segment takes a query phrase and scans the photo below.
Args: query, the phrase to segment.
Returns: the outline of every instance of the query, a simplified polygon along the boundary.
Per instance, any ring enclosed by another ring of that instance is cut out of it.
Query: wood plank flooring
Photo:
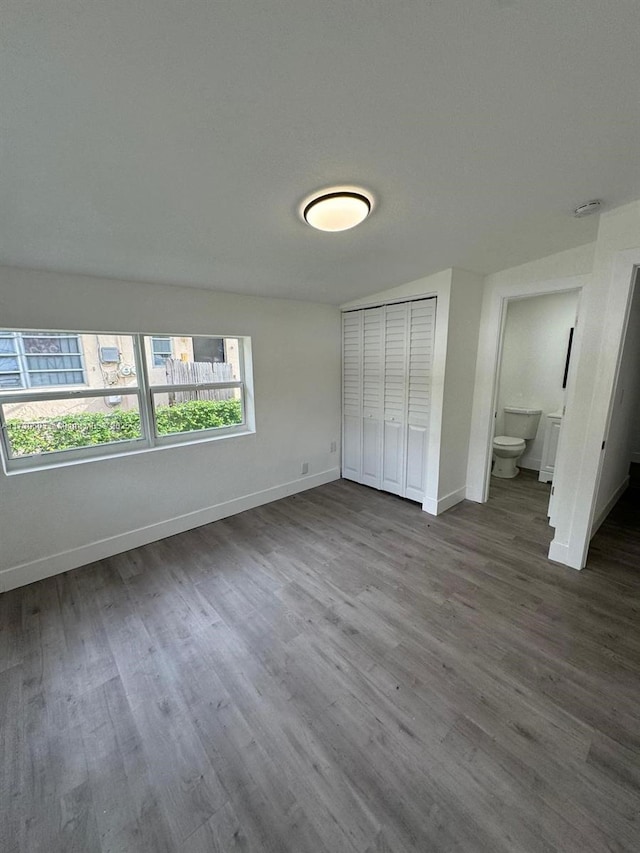
[[[343,480],[0,596],[0,849],[5,853],[175,853],[270,851],[274,853],[438,853],[442,851],[533,853],[640,850],[640,533],[637,505],[623,499],[594,541],[589,567],[581,573],[547,562],[546,487],[525,472],[514,481],[494,481],[488,505],[464,503],[435,519],[414,504]]]

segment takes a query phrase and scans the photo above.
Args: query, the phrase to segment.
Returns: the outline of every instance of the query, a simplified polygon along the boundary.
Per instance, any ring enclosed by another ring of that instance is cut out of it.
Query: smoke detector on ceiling
[[[573,213],[576,218],[581,218],[596,213],[600,209],[602,202],[596,199],[597,200],[592,200],[575,208]]]

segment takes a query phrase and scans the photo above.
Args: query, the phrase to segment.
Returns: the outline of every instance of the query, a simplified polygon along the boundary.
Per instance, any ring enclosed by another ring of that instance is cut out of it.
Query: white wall
[[[342,309],[352,309],[425,296],[437,296],[432,384],[431,417],[427,466],[427,483],[423,509],[432,514],[439,514],[465,498],[467,465],[473,397],[474,380],[483,283],[482,277],[464,270],[450,269],[343,305]]]
[[[444,290],[449,288],[452,275],[452,269],[447,269],[442,271],[408,283],[368,295],[341,305],[341,310],[350,310],[375,306],[392,302],[418,298],[424,296],[437,296]]]
[[[594,521],[592,533],[596,531],[620,497],[627,485],[632,454],[637,443],[638,429],[637,416],[640,404],[640,284],[636,283],[630,309],[628,326],[620,362],[620,368],[612,403],[611,418],[606,436],[606,442],[596,500]]]
[[[440,513],[466,497],[467,470],[480,318],[483,293],[483,277],[461,270],[453,269],[449,309],[447,320],[447,343],[443,402],[442,431],[436,513]]]
[[[2,327],[107,331],[247,335],[252,337],[257,432],[253,434],[10,476],[0,473],[0,590],[25,583],[126,549],[339,476],[340,404],[340,316],[337,308],[312,303],[243,296],[192,289],[0,267],[0,315]],[[300,477],[301,462],[309,462],[309,477]],[[338,443],[336,452],[329,452],[332,440]]]
[[[509,300],[504,333],[499,385],[496,428],[496,435],[508,435],[504,423],[504,406],[542,409],[542,414],[536,438],[527,442],[527,448],[518,465],[538,471],[540,467],[545,431],[545,415],[560,410],[564,400],[563,378],[570,330],[575,324],[578,301],[578,291]]]
[[[567,415],[563,424],[554,481],[556,500],[554,515],[556,530],[549,554],[550,558],[577,568],[585,566],[592,525],[601,455],[627,306],[634,273],[634,265],[640,263],[640,201],[601,214],[592,273],[581,297],[578,330],[574,380],[567,399]]]

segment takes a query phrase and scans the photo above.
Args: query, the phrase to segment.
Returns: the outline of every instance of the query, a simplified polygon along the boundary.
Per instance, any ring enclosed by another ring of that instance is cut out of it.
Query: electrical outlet
[[[336,441],[332,441],[330,447],[330,452],[332,452],[332,453],[337,451],[337,443]]]
[[[309,472],[309,463],[307,462],[303,462],[301,466],[301,474],[308,474]]]

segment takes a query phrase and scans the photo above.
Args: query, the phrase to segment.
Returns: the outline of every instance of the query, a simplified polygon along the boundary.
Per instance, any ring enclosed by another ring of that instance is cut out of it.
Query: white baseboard
[[[551,543],[548,555],[549,559],[575,569],[581,570],[587,562],[588,548],[583,545],[578,550],[567,543],[561,543],[554,539]],[[629,484],[629,476],[627,476],[615,490],[594,520],[591,533],[592,538],[624,492]]]
[[[483,487],[477,485],[467,485],[465,492],[465,499],[475,502],[480,503],[487,503],[484,494]]]
[[[423,510],[428,513],[435,516],[439,515],[465,499],[467,490],[465,486],[450,493],[439,499],[425,498],[422,505]]]
[[[123,552],[236,514],[341,478],[339,467],[325,471],[209,507],[201,509],[46,557],[11,567],[0,572],[0,592],[7,591]]]
[[[593,537],[608,515],[628,487],[630,479],[629,475],[627,475],[619,486],[614,491],[602,509],[594,519],[591,530],[591,539]]]

